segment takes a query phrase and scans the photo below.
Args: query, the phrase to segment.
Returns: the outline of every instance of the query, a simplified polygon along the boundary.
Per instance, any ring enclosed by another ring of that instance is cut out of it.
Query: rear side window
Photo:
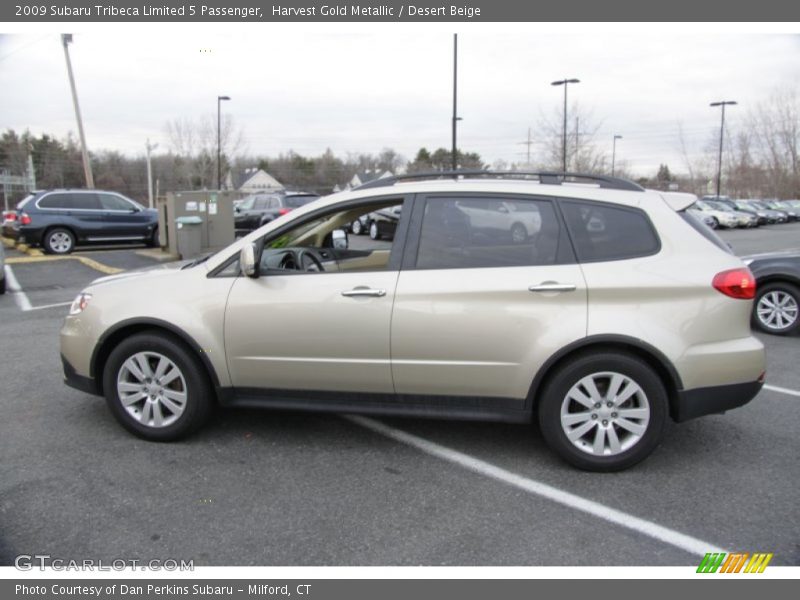
[[[70,194],[66,194],[52,193],[54,194],[49,194],[42,198],[37,202],[38,207],[42,209],[65,209],[72,208],[73,204],[72,203]]]
[[[657,253],[660,248],[660,243],[654,228],[645,214],[637,209],[590,202],[570,201],[562,201],[561,206],[580,262],[592,262],[618,260],[647,256]]]
[[[420,269],[482,268],[545,265],[555,264],[557,255],[560,229],[553,205],[549,201],[495,197],[474,197],[470,198],[436,197],[426,200],[422,222],[416,267]]]
[[[296,197],[289,197],[285,199],[285,203],[287,207],[293,208],[297,208],[309,203],[317,199],[317,196],[300,196]]]

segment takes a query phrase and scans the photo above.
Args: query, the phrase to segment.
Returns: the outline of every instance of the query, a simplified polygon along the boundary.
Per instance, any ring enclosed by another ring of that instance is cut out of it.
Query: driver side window
[[[260,273],[267,274],[329,273],[336,272],[379,271],[388,269],[394,245],[394,237],[402,215],[403,198],[392,198],[363,204],[351,205],[299,223],[287,230],[265,236],[260,262]],[[355,221],[364,225],[360,228],[352,228]]]

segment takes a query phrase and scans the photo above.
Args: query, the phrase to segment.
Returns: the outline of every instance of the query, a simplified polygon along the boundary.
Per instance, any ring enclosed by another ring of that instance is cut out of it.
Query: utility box
[[[198,254],[217,251],[232,243],[235,238],[234,232],[233,201],[241,197],[241,193],[230,191],[187,191],[167,193],[165,198],[159,198],[158,203],[160,241],[170,254],[181,254],[178,247],[178,220],[182,217],[198,217],[200,224],[187,224],[187,227],[199,228],[200,247]]]
[[[185,216],[176,218],[177,248],[178,254],[182,260],[198,257],[201,253],[202,229],[203,220],[197,216]]]

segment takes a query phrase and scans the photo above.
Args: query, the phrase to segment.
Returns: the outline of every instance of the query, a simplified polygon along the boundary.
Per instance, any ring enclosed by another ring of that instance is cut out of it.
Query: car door
[[[102,235],[104,224],[103,211],[96,192],[67,192],[65,196],[65,215],[68,219],[66,223],[74,230],[80,239],[92,240]]]
[[[152,228],[152,220],[150,216],[129,200],[117,194],[98,192],[97,194],[103,211],[104,227],[103,235],[109,238],[139,240],[150,236]]]
[[[556,351],[586,335],[587,292],[582,272],[574,257],[558,211],[551,199],[520,196],[455,195],[432,195],[415,202],[410,234],[395,295],[391,337],[392,371],[397,394],[428,397],[457,396],[465,406],[501,406],[521,409],[537,371]],[[496,229],[496,215],[509,208],[526,213],[537,212],[538,230],[523,241],[513,241],[509,236],[486,235]]]
[[[380,394],[383,402],[393,394],[390,358],[390,320],[400,260],[397,247],[387,252],[384,241],[377,250],[364,249],[351,251],[360,261],[344,259],[333,248],[313,246],[323,263],[324,272],[289,271],[271,267],[266,253],[290,252],[284,241],[295,233],[281,229],[264,238],[266,249],[261,262],[266,272],[257,278],[238,277],[229,294],[225,318],[225,342],[230,376],[238,394],[273,395],[283,390],[300,390],[330,393],[345,392]],[[345,396],[345,402],[356,402],[371,398],[357,394]],[[366,260],[371,252],[377,257],[385,257],[381,263]]]

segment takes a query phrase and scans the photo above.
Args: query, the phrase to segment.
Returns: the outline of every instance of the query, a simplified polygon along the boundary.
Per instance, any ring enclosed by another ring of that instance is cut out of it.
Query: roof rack
[[[547,185],[559,185],[563,183],[582,182],[597,184],[601,188],[631,191],[644,191],[643,187],[629,180],[610,176],[575,173],[512,171],[475,170],[438,171],[400,175],[377,179],[363,184],[353,189],[359,190],[391,186],[402,181],[432,179],[494,178],[499,179],[531,179]]]

